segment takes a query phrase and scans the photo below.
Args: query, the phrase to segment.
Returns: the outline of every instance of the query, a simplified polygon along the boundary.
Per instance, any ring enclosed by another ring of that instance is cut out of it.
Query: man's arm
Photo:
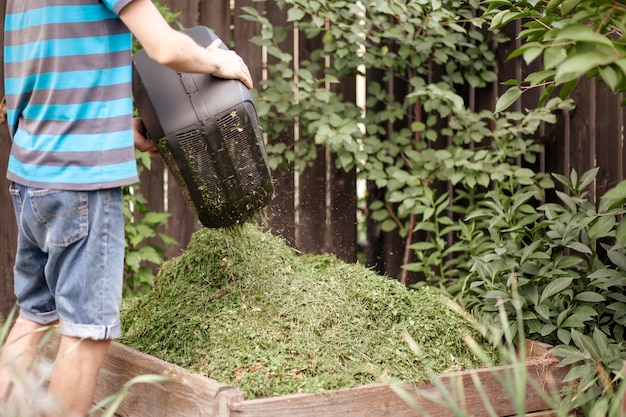
[[[206,48],[199,46],[193,39],[181,32],[170,27],[151,0],[133,0],[120,12],[120,18],[134,35],[149,56],[156,61],[177,71],[189,73],[209,73],[221,78],[234,79],[239,79],[249,88],[253,87],[251,78],[247,67],[242,58],[233,51],[219,49],[220,43],[216,41]]]

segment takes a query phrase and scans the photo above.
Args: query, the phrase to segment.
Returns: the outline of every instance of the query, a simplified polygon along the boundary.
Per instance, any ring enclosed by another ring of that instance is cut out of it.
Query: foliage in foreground
[[[0,397],[0,417],[39,417],[53,413],[57,410],[57,401],[47,392],[47,386],[55,362],[50,358],[58,339],[57,326],[43,327],[40,331],[45,332],[37,348],[42,353],[26,371],[10,369],[13,374],[11,389],[7,396],[12,398]],[[160,375],[151,375],[147,374],[132,379],[124,384],[118,392],[109,396],[93,406],[86,416],[113,417],[131,386],[142,383],[156,383],[167,382],[171,378]],[[4,347],[17,310],[14,307],[6,319],[0,315],[0,353]],[[11,362],[6,366],[12,368]]]
[[[579,177],[574,170],[569,177],[554,175],[565,191],[556,191],[557,202],[540,203],[544,197],[543,190],[533,185],[522,187],[509,194],[492,192],[479,210],[472,211],[466,219],[468,223],[487,234],[494,243],[491,249],[475,255],[472,269],[456,294],[457,300],[495,329],[498,324],[498,304],[502,303],[511,321],[510,328],[501,331],[522,332],[530,338],[554,345],[553,353],[562,358],[561,366],[571,366],[565,381],[573,383],[571,391],[566,393],[561,406],[568,410],[577,408],[586,415],[607,415],[602,412],[619,402],[618,387],[624,380],[623,366],[626,359],[626,224],[623,198],[612,198],[611,192],[595,204],[591,203],[586,188],[594,181],[597,168]],[[514,320],[519,309],[522,320]]]
[[[251,223],[240,227],[198,230],[182,255],[165,263],[159,273],[154,291],[144,296],[127,300],[123,313],[124,343],[139,350],[243,390],[249,398],[261,398],[301,392],[313,393],[375,382],[425,380],[425,366],[440,372],[479,367],[481,362],[465,344],[462,335],[469,334],[481,341],[479,333],[467,319],[451,311],[446,305],[447,298],[432,290],[408,290],[395,280],[378,275],[363,266],[344,263],[328,255],[298,255],[279,238]],[[429,349],[418,357],[408,349],[402,337],[405,331]]]
[[[44,359],[37,363],[36,371],[23,374],[17,373],[13,379],[11,389],[15,399],[9,404],[6,398],[0,396],[0,414],[4,417],[38,417],[47,413],[52,413],[55,409],[55,400],[49,396],[45,388],[45,383],[51,372],[51,363]],[[6,318],[0,315],[0,353],[4,347],[12,323],[16,313],[15,307]]]
[[[515,321],[511,322],[511,314],[505,310],[504,304],[499,300],[497,307],[497,316],[488,325],[496,324],[498,328],[502,329],[502,333],[493,334],[490,328],[483,327],[483,332],[491,336],[491,340],[496,346],[502,365],[506,365],[502,371],[492,368],[493,364],[482,347],[467,337],[467,343],[488,368],[492,369],[491,375],[505,391],[515,409],[516,415],[526,415],[525,395],[538,395],[553,412],[555,417],[579,416],[581,410],[572,410],[568,403],[562,400],[562,395],[552,384],[551,380],[539,380],[534,372],[529,372],[527,365],[528,352],[525,343],[523,300],[514,286],[510,294],[512,302],[508,307],[514,310]],[[437,390],[432,393],[421,393],[429,400],[449,411],[456,417],[469,417],[473,415],[466,410],[464,403],[468,389],[476,388],[479,393],[483,391],[480,379],[472,378],[473,387],[461,384],[442,384],[435,372],[431,372],[431,378]],[[605,396],[595,403],[584,415],[614,417],[623,417],[621,399],[626,397],[626,377],[622,379],[616,387],[614,396]],[[500,415],[495,411],[499,400],[486,395],[481,397],[486,416],[495,417]],[[420,411],[419,405],[415,403],[410,391],[400,386],[395,386],[396,392],[417,410]],[[423,349],[419,344],[412,342],[412,348],[416,351]]]

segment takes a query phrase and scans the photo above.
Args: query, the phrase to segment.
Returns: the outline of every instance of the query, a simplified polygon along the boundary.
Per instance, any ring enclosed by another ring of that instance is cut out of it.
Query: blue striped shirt
[[[131,35],[117,15],[131,0],[8,0],[5,18],[5,91],[7,99],[7,121],[12,140],[7,176],[9,180],[33,187],[75,190],[91,190],[115,187],[132,184],[138,180],[134,149],[132,126],[132,80]]]

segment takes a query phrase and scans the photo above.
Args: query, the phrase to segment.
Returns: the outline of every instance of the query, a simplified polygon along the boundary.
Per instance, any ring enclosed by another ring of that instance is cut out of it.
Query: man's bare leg
[[[57,401],[62,412],[49,417],[74,416],[84,416],[92,406],[98,372],[103,362],[111,342],[110,340],[102,340],[80,339],[61,335],[61,340],[55,362],[54,368],[49,387],[49,392]]]
[[[11,383],[16,376],[24,376],[32,365],[38,353],[38,346],[42,338],[45,334],[45,328],[49,327],[28,320],[18,316],[4,344],[0,358],[0,399],[7,399],[10,395]]]

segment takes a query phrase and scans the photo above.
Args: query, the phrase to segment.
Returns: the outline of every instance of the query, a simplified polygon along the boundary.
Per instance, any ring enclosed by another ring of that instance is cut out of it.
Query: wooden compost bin
[[[157,374],[172,377],[172,382],[153,384],[139,384],[132,387],[115,415],[122,417],[295,417],[365,416],[380,417],[429,416],[436,417],[453,416],[451,412],[432,401],[433,396],[441,398],[440,390],[431,382],[408,383],[403,386],[419,406],[420,412],[408,405],[388,384],[379,383],[319,394],[296,394],[267,398],[247,400],[242,391],[117,343],[113,343],[99,375],[95,402],[119,391],[123,384],[134,377],[147,374]],[[438,378],[452,392],[463,391],[463,409],[475,416],[489,415],[484,404],[487,400],[499,416],[512,416],[516,413],[507,393],[498,381],[498,377],[506,376],[514,366],[500,366],[442,374]],[[549,345],[528,341],[526,367],[529,377],[535,378],[542,390],[561,390],[567,369],[557,367],[558,359],[548,353]],[[550,416],[542,396],[529,383],[525,403],[525,415]],[[480,382],[481,389],[476,388],[476,377]]]

